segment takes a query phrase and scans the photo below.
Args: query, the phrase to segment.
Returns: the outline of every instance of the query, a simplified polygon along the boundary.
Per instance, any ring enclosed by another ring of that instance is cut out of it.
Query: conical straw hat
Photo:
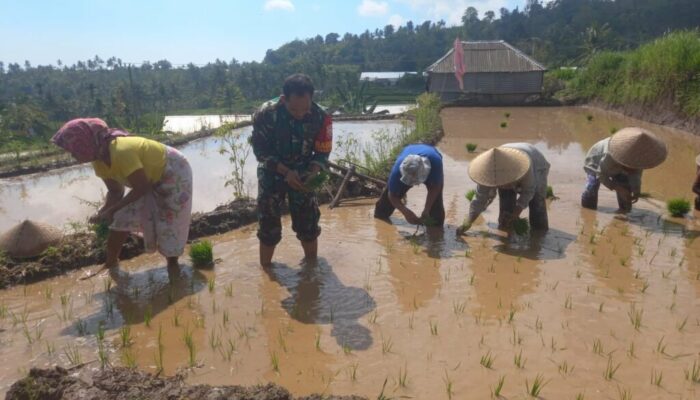
[[[62,232],[56,228],[49,225],[35,222],[29,220],[25,220],[12,228],[0,236],[0,248],[11,256],[17,258],[25,258],[38,256],[49,247],[58,243],[62,237]]]
[[[667,158],[667,149],[665,143],[652,133],[641,128],[635,127],[627,127],[619,131],[612,136],[609,145],[609,153],[613,160],[626,167],[636,169],[648,169],[653,168],[661,164]]]
[[[469,172],[470,177],[478,184],[489,187],[497,187],[513,183],[521,179],[527,172],[531,165],[531,160],[527,154],[519,150],[506,147],[495,147],[479,155],[470,163]]]
[[[696,165],[700,167],[700,156],[699,154],[696,158]]]

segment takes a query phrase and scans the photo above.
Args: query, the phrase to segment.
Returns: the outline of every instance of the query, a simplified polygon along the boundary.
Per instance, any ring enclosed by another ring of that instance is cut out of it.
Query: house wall
[[[496,94],[500,95],[507,94],[536,94],[542,92],[543,75],[543,71],[531,71],[529,72],[520,72],[506,73],[502,72],[492,73],[468,73],[464,74],[464,92],[460,90],[457,80],[453,74],[437,73],[432,73],[429,75],[430,83],[430,91],[439,93],[472,94],[485,94],[492,95]]]

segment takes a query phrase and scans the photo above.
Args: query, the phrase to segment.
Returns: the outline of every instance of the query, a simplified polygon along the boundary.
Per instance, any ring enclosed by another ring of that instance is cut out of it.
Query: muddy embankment
[[[361,400],[366,398],[354,396],[341,396],[313,395],[301,397],[294,397],[285,389],[274,384],[270,384],[247,387],[231,386],[185,385],[183,375],[171,377],[158,377],[132,369],[122,368],[105,369],[86,376],[77,376],[63,368],[57,367],[53,369],[32,369],[28,376],[14,383],[6,396],[6,400],[27,400],[31,399],[54,400],[119,400],[142,399],[156,400],[177,399],[204,400],[306,400]]]
[[[14,177],[36,173],[44,172],[56,169],[77,165],[77,161],[60,149],[53,151],[46,151],[39,154],[29,154],[21,156],[16,159],[10,159],[0,162],[0,179]],[[165,144],[176,148],[196,140],[212,136],[216,133],[217,129],[206,129],[198,132],[186,135],[175,135],[171,137],[157,138],[153,138]],[[358,115],[338,116],[334,117],[334,121],[370,121],[402,119],[406,118],[406,114],[379,114],[377,115]],[[241,128],[252,125],[252,122],[247,121],[236,124],[236,128]]]
[[[677,108],[671,100],[660,102],[650,106],[638,104],[612,105],[599,100],[589,100],[591,101],[581,103],[584,105],[618,113],[630,117],[657,124],[675,128],[700,136],[700,117],[691,117],[685,116],[676,111]]]
[[[35,259],[13,259],[6,256],[0,260],[0,289],[17,284],[23,284],[35,282],[65,273],[72,270],[103,263],[106,256],[104,246],[93,232],[77,232],[65,236],[59,244],[51,248]],[[220,206],[209,212],[193,214],[189,236],[190,241],[203,237],[226,232],[257,221],[256,204],[255,199],[238,199]],[[354,198],[376,196],[381,193],[381,188],[374,183],[354,178],[347,183],[344,198]],[[320,204],[329,203],[341,184],[343,177],[342,172],[331,168],[330,180],[318,194]],[[144,252],[142,238],[131,234],[121,252],[121,259],[130,259]],[[283,214],[289,213],[285,206]]]

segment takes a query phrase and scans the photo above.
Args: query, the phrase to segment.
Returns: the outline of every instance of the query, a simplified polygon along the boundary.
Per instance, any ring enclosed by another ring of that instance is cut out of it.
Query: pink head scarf
[[[109,128],[105,122],[98,118],[80,118],[69,121],[62,126],[52,138],[51,141],[58,146],[68,151],[81,160],[94,160],[98,159],[98,153],[101,147],[113,139],[120,136],[128,136],[128,132],[122,130]]]

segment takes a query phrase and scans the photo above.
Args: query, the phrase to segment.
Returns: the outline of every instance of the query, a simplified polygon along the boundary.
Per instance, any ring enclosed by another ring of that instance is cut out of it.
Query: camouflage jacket
[[[252,144],[254,153],[259,163],[259,168],[275,172],[279,163],[301,172],[314,163],[325,169],[332,146],[332,117],[314,102],[310,111],[302,120],[296,120],[291,116],[282,102],[266,102],[259,111],[254,114],[253,121]]]

